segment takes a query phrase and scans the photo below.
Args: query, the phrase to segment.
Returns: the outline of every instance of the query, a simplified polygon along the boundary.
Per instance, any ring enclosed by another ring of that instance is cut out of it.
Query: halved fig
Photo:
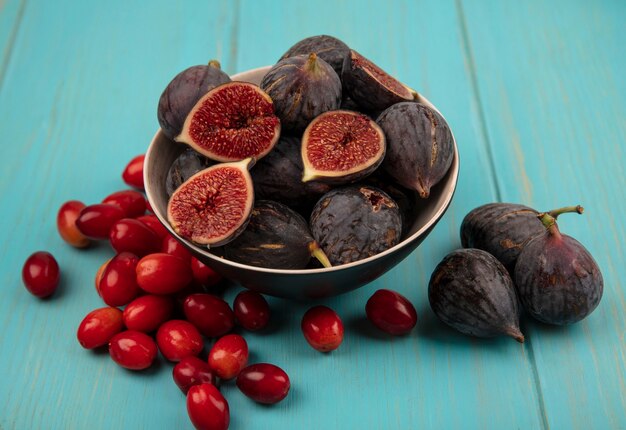
[[[261,158],[271,150],[279,138],[281,127],[280,120],[274,113],[274,105],[271,98],[256,85],[244,82],[231,82],[219,86],[205,94],[193,107],[186,119],[181,132],[174,140],[187,144],[210,159],[223,162],[238,161],[250,157]]]
[[[387,73],[378,66],[354,50],[351,50],[349,55],[345,58],[342,74],[342,82],[347,92],[352,99],[356,103],[365,110],[378,111],[383,110],[396,103],[408,101],[414,101],[418,99],[418,93],[414,90],[408,87]]]
[[[254,196],[252,180],[248,171],[255,162],[251,157],[238,162],[217,164],[195,174],[180,186],[172,195],[168,203],[167,212],[168,221],[177,234],[197,244],[211,246],[221,246],[236,238],[245,228],[249,220],[254,201]]]
[[[304,168],[302,182],[316,180],[329,183],[344,183],[353,182],[366,176],[375,170],[380,164],[384,158],[386,145],[385,136],[381,128],[367,116],[358,112],[342,110],[337,110],[324,113],[315,118],[306,129],[302,138],[301,152]]]

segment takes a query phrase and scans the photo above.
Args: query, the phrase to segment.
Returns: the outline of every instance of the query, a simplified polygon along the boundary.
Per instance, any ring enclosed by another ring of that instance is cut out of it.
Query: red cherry
[[[144,215],[137,218],[136,219],[142,222],[152,229],[159,237],[162,241],[165,236],[169,234],[167,230],[161,223],[155,215]]]
[[[171,294],[183,289],[192,281],[192,274],[189,262],[183,260],[170,254],[160,253],[154,253],[146,256],[141,259],[137,265],[136,270],[136,275],[138,284],[144,291],[154,294]]]
[[[257,402],[265,404],[274,404],[279,402],[287,396],[290,388],[290,381],[288,376],[284,370],[277,366],[267,363],[258,363],[245,367],[239,374],[236,381],[237,387],[248,397]]]
[[[219,297],[209,294],[198,293],[189,295],[185,300],[183,304],[183,310],[187,320],[194,324],[206,337],[212,338],[221,336],[229,332],[234,327],[234,313],[226,302]]]
[[[189,322],[182,320],[170,320],[161,325],[157,332],[156,338],[159,349],[166,359],[177,362],[188,356],[196,356],[203,350],[203,340],[199,331]]]
[[[185,248],[183,244],[174,237],[169,234],[164,237],[161,243],[160,251],[167,254],[173,255],[182,259],[190,263],[191,263],[192,254]],[[193,275],[193,269],[192,272]]]
[[[37,297],[44,298],[53,294],[56,290],[58,286],[60,278],[60,271],[59,266],[53,255],[45,251],[38,251],[29,256],[25,262],[22,269],[22,280],[27,290],[33,295]]]
[[[201,285],[207,287],[211,287],[217,284],[222,281],[223,277],[219,273],[215,272],[212,268],[206,265],[196,258],[192,256],[191,261],[191,267],[193,274],[194,280]]]
[[[83,348],[90,349],[96,348],[107,344],[113,336],[123,330],[122,312],[118,309],[114,307],[105,307],[94,310],[87,314],[80,324],[77,331],[77,337],[79,342]]]
[[[322,352],[327,352],[337,349],[343,341],[344,329],[342,321],[336,312],[325,306],[316,306],[311,308],[304,314],[301,324],[301,328],[305,338],[310,345],[315,349]]]
[[[408,299],[397,292],[385,289],[379,289],[368,300],[365,308],[367,317],[376,327],[385,332],[394,335],[402,335],[411,331],[416,324],[417,320],[417,314],[415,309]]]
[[[203,384],[192,386],[187,393],[187,408],[188,414],[192,423],[197,430],[224,430],[228,429],[230,421],[229,405],[224,397],[214,385],[209,383],[203,383]]]
[[[169,297],[152,295],[148,294],[143,296],[138,297],[128,304],[124,310],[123,315],[124,324],[128,329],[148,333],[157,330],[159,326],[168,320],[173,312],[174,306],[173,300]]]
[[[105,270],[108,264],[112,259],[113,258],[109,258],[108,260],[101,265],[96,273],[95,280],[95,288],[99,296],[102,297],[102,295],[100,291],[100,283]]]
[[[265,298],[260,293],[252,291],[241,291],[236,297],[233,304],[233,309],[237,322],[244,328],[251,331],[259,330],[265,327],[269,320],[270,311],[269,306]]]
[[[145,155],[143,154],[135,157],[131,160],[125,168],[122,174],[122,177],[125,183],[136,188],[144,190],[143,168]]]
[[[114,335],[109,342],[109,353],[112,359],[119,365],[127,369],[134,370],[141,370],[150,367],[157,355],[157,347],[153,339],[144,333],[128,330]]]
[[[141,257],[160,250],[160,239],[156,233],[142,222],[131,218],[125,218],[118,221],[111,227],[109,237],[110,242],[113,248],[117,252],[131,252]]]
[[[246,365],[248,360],[249,352],[247,343],[242,336],[235,334],[228,334],[217,340],[209,352],[208,363],[211,369],[215,372],[217,376],[225,380],[231,379],[237,376]]]
[[[124,212],[126,218],[135,218],[144,215],[146,208],[146,200],[140,192],[133,190],[124,190],[115,192],[106,197],[101,203],[110,204],[120,207]]]
[[[107,239],[111,228],[116,222],[124,217],[124,211],[117,206],[109,204],[93,204],[82,209],[75,223],[80,232],[86,236],[93,239]]]
[[[138,261],[138,257],[131,253],[123,252],[112,258],[105,268],[100,281],[98,290],[103,300],[107,305],[116,307],[126,305],[139,295],[140,291],[135,278],[135,272]]]
[[[185,395],[186,395],[191,386],[207,383],[215,384],[216,378],[209,366],[206,362],[195,356],[189,356],[184,358],[173,367],[173,378],[176,384]]]
[[[81,210],[85,208],[85,204],[79,201],[73,200],[64,203],[60,208],[57,215],[57,228],[62,239],[69,244],[77,248],[83,248],[89,245],[91,241],[80,231],[76,225],[76,221],[78,218]]]

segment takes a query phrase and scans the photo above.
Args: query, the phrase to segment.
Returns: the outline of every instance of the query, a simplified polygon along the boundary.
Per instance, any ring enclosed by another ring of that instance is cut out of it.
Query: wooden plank
[[[623,280],[626,275],[626,232],[623,221],[626,210],[626,195],[624,178],[626,129],[626,82],[623,77],[626,64],[625,31],[626,3],[609,1],[593,2],[465,2],[463,8],[476,69],[476,78],[502,200],[528,204],[539,209],[582,203],[586,210],[584,216],[564,215],[560,219],[561,230],[582,242],[596,258],[604,274],[605,292],[599,308],[585,321],[567,328],[555,328],[528,321],[525,326],[534,351],[547,421],[551,429],[626,428],[625,292]]]
[[[24,4],[24,0],[0,0],[0,90],[3,75],[9,61],[14,43],[15,38],[18,31],[23,14]]]

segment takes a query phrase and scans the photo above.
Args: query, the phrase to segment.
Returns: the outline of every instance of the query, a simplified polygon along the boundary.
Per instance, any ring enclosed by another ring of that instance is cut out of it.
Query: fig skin
[[[519,328],[520,309],[513,282],[506,268],[493,256],[485,251],[477,249],[458,249],[447,255],[436,267],[430,279],[428,290],[428,296],[431,308],[440,320],[464,334],[479,337],[491,337],[506,335],[514,338],[519,342],[523,342],[524,338]]]
[[[342,41],[334,37],[327,35],[319,35],[306,38],[296,43],[281,57],[279,61],[299,55],[307,55],[314,52],[317,56],[325,61],[334,69],[338,76],[340,77],[345,59],[349,54],[350,48]]]
[[[518,256],[526,244],[533,238],[543,233],[545,229],[537,217],[538,211],[524,205],[507,203],[490,203],[476,208],[469,212],[463,219],[460,230],[461,243],[464,248],[476,248],[484,250],[495,256],[507,269],[512,277]]]
[[[346,93],[358,106],[367,111],[381,111],[396,103],[417,101],[419,97],[416,91],[403,84],[366,58],[352,49],[345,58],[341,78]]]
[[[287,58],[280,61],[270,69],[263,79],[260,86],[270,96],[274,103],[276,114],[280,119],[283,130],[300,133],[304,130],[312,119],[327,111],[336,109],[340,106],[342,91],[340,78],[331,66],[314,53]]]
[[[258,199],[275,200],[286,205],[308,217],[313,206],[322,195],[330,190],[332,186],[316,181],[302,182],[303,167],[300,150],[300,137],[283,135],[269,154],[258,162],[250,172],[254,183],[255,195]]]
[[[168,84],[161,96],[158,104],[157,117],[163,133],[172,141],[181,131],[188,114],[199,99],[210,90],[220,85],[231,81],[230,77],[220,69],[219,61],[211,60],[208,65],[201,65],[193,66],[184,70],[174,77],[172,81]]]
[[[203,156],[191,148],[187,148],[176,158],[170,167],[166,179],[166,190],[168,197],[172,195],[175,190],[183,183],[192,176],[198,172],[209,167],[216,163],[211,160]]]
[[[528,313],[538,320],[548,324],[567,325],[580,321],[590,314],[599,305],[603,292],[603,278],[598,265],[586,248],[575,239],[560,232],[555,222],[556,216],[549,215],[555,211],[545,214],[539,214],[546,228],[543,233],[529,241],[519,255],[515,269],[515,281],[521,302]]]
[[[224,255],[227,259],[244,264],[261,267],[277,269],[302,269],[306,267],[313,253],[320,255],[321,251],[311,234],[306,221],[302,216],[285,205],[277,202],[266,200],[261,200],[256,203],[246,228],[235,240],[224,246]],[[323,255],[323,263],[329,264]]]
[[[375,255],[388,249],[399,243],[402,230],[402,223],[398,205],[391,197],[379,189],[363,185],[338,188],[330,191],[319,200],[312,211],[309,224],[314,238],[325,252],[333,266],[350,263]]]
[[[431,187],[437,184],[445,175],[452,164],[454,153],[452,133],[443,117],[433,109],[418,103],[403,102],[394,105],[385,110],[376,121],[383,130],[387,139],[387,153],[382,165],[384,170],[401,185],[409,189],[415,190],[423,198],[428,198]]]

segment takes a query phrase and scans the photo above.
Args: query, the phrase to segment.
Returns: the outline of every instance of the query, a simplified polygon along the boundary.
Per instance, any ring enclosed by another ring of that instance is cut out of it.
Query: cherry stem
[[[326,268],[332,267],[332,265],[323,250],[321,249],[316,241],[314,241],[309,243],[309,250],[312,256],[313,256]]]
[[[548,230],[552,230],[552,227],[555,226],[556,220],[558,216],[564,213],[576,213],[581,214],[584,212],[584,208],[579,205],[573,206],[564,207],[541,213],[537,215],[543,224]]]
[[[221,70],[221,65],[219,61],[215,59],[213,59],[209,61],[208,65],[209,67],[213,67]]]

